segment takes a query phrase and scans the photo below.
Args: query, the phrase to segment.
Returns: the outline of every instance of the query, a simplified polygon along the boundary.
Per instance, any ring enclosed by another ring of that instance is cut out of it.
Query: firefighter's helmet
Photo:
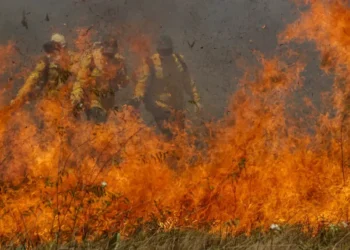
[[[53,41],[59,43],[62,47],[66,47],[66,42],[65,38],[62,34],[56,33],[54,33],[51,37],[51,41]]]
[[[169,36],[165,35],[161,35],[157,43],[157,50],[166,50],[173,49],[173,44],[172,40]]]

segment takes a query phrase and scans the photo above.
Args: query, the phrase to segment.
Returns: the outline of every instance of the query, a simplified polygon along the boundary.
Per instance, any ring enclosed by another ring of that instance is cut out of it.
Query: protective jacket
[[[125,64],[125,59],[119,53],[115,54],[113,58],[107,59],[103,57],[100,49],[94,49],[93,51],[85,54],[81,62],[75,83],[73,85],[73,89],[71,95],[71,100],[73,105],[81,103],[88,106],[88,108],[99,108],[109,110],[110,106],[103,105],[103,99],[114,98],[115,93],[121,88],[126,86],[129,81]]]
[[[48,56],[42,57],[36,65],[35,69],[34,69],[26,80],[23,86],[19,91],[15,99],[15,100],[19,100],[25,98],[31,98],[39,96],[50,96],[56,94],[63,85],[67,83],[69,77],[75,73],[76,71],[77,56],[72,52],[68,51],[68,53],[62,54],[62,57],[57,61]]]
[[[193,104],[199,104],[200,98],[194,82],[189,74],[187,66],[184,61],[184,56],[174,53],[169,56],[162,56],[157,53],[149,58],[145,59],[143,64],[139,72],[138,79],[135,89],[134,98],[140,100],[144,101],[146,109],[151,110],[154,108],[159,108],[167,110],[182,110],[184,107],[184,91],[191,97]]]

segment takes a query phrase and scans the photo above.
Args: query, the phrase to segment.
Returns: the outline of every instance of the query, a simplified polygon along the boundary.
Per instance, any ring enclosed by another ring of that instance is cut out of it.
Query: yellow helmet
[[[53,41],[59,43],[62,47],[66,47],[66,41],[64,36],[58,33],[56,33],[51,36],[51,41]]]

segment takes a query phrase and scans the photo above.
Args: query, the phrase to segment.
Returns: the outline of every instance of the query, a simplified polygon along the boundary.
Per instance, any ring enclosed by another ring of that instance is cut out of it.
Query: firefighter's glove
[[[82,112],[84,112],[84,106],[82,102],[80,102],[76,104],[73,107],[73,114],[76,118],[80,117]]]

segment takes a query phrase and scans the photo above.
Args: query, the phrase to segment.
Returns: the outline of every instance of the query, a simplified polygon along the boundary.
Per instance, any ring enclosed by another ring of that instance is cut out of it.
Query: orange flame
[[[246,74],[240,82],[240,88],[232,97],[229,108],[229,115],[216,123],[207,125],[207,135],[202,143],[203,149],[199,150],[194,127],[188,126],[189,133],[178,133],[173,142],[164,141],[127,108],[113,114],[107,123],[99,126],[73,120],[63,91],[60,101],[45,99],[40,101],[34,114],[21,110],[11,117],[7,126],[1,124],[0,143],[0,237],[5,242],[23,242],[33,245],[58,238],[63,241],[98,238],[102,234],[119,232],[124,236],[128,236],[140,228],[146,230],[184,228],[204,229],[225,234],[247,232],[260,227],[266,229],[273,223],[284,224],[303,224],[306,230],[317,231],[322,224],[349,221],[349,209],[350,188],[348,179],[349,169],[344,167],[345,159],[350,153],[347,132],[339,129],[339,118],[346,110],[344,105],[347,92],[334,87],[334,107],[339,113],[334,119],[327,114],[319,115],[315,134],[306,133],[290,116],[287,108],[293,91],[301,86],[304,63],[287,64],[279,58],[267,59],[260,55],[259,60],[261,67],[255,74]],[[309,39],[315,41],[320,51],[329,51],[333,70],[347,78],[348,66],[347,37],[344,29],[349,9],[339,2],[328,5],[315,1],[310,11],[303,14],[300,22],[289,26],[283,37],[288,41],[292,39]],[[148,46],[146,42],[147,46],[131,46],[138,53]],[[325,37],[330,38],[330,46],[326,46]],[[179,171],[171,170],[175,161]],[[308,106],[312,108],[312,102],[305,100]]]

